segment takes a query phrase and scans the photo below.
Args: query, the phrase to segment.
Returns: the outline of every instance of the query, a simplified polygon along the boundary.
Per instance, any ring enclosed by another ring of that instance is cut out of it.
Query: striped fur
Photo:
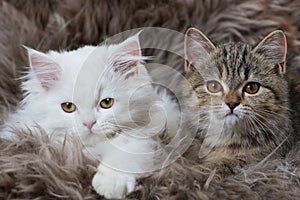
[[[186,32],[185,49],[187,62],[186,69],[186,77],[191,84],[197,97],[197,101],[189,100],[191,107],[199,106],[199,118],[200,124],[199,137],[203,142],[204,155],[200,148],[200,156],[204,156],[206,165],[214,167],[218,165],[222,172],[232,172],[232,169],[238,165],[243,165],[251,160],[261,160],[279,146],[286,146],[281,144],[287,139],[290,132],[290,118],[288,96],[288,84],[284,77],[285,65],[286,43],[284,34],[280,31],[275,31],[269,35],[259,44],[254,48],[247,44],[238,42],[230,42],[221,44],[216,47],[197,29],[191,28]],[[222,90],[216,93],[209,91],[208,84],[212,81],[216,81],[221,85]],[[247,93],[245,87],[254,87],[250,84],[259,85],[259,89],[257,93],[253,94]],[[285,148],[281,148],[275,153],[283,155]],[[230,108],[230,104],[238,106]]]

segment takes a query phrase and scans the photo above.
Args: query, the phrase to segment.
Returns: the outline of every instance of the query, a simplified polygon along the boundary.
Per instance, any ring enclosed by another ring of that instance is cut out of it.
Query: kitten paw
[[[133,191],[135,187],[135,178],[134,174],[128,174],[117,171],[109,168],[105,166],[100,165],[97,170],[97,172],[94,176],[92,181],[92,185],[95,191],[100,195],[104,196],[104,197],[109,199],[116,198],[124,198],[126,194],[127,194]]]

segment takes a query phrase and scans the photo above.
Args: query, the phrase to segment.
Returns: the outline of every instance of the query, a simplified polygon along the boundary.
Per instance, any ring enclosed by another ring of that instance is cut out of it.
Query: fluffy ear
[[[115,46],[116,50],[113,55],[113,59],[112,57],[113,62],[112,66],[113,66],[115,72],[121,72],[121,74],[125,74],[129,73],[134,72],[136,68],[134,67],[138,66],[139,62],[145,59],[146,58],[141,55],[141,52],[139,40],[139,36],[140,32],[135,35],[127,39],[123,42],[118,45]]]
[[[273,65],[278,68],[279,73],[285,73],[286,69],[285,62],[286,62],[287,44],[286,38],[284,33],[280,30],[277,30],[272,32],[263,39],[253,50],[254,53],[258,53],[263,55],[268,62],[269,62]]]
[[[190,28],[186,31],[185,36],[185,41],[184,45],[185,51],[185,58],[186,62],[185,63],[185,71],[195,70],[195,63],[200,64],[206,62],[209,57],[211,52],[215,50],[216,48],[208,38],[199,30],[195,28]]]
[[[42,88],[46,90],[47,91],[53,84],[56,80],[58,80],[61,74],[61,68],[59,65],[46,55],[42,53],[32,49],[25,47],[26,48],[28,52],[29,62],[33,72],[35,73],[37,77],[41,84]]]

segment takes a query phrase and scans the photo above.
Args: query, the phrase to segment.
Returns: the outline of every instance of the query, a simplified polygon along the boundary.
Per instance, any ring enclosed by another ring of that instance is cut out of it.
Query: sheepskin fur
[[[17,142],[13,142],[4,140],[0,141],[1,146],[0,161],[0,199],[31,199],[35,198],[52,199],[95,199],[99,198],[97,194],[92,191],[91,181],[94,173],[96,172],[96,162],[90,160],[83,155],[80,142],[70,138],[67,140],[73,141],[62,145],[54,144],[42,130],[40,134],[33,136],[29,131],[26,135],[24,132],[17,132],[17,135],[20,135],[21,140]]]
[[[288,75],[292,89],[290,93],[295,118],[292,124],[296,130],[300,130],[300,106],[299,102],[300,88],[299,78],[300,70],[300,32],[300,2],[296,0],[157,0],[108,1],[104,0],[93,1],[77,0],[50,1],[0,0],[0,124],[2,124],[9,113],[14,111],[18,103],[22,98],[19,78],[26,69],[27,63],[25,51],[20,45],[25,45],[41,51],[65,49],[73,49],[88,44],[97,44],[109,37],[123,31],[143,27],[164,27],[184,33],[187,27],[194,26],[198,27],[214,42],[226,41],[230,40],[247,42],[254,44],[259,41],[268,33],[276,29],[281,29],[285,31],[288,41]],[[258,164],[250,164],[238,174],[226,177],[221,177],[210,170],[201,168],[188,154],[197,150],[200,144],[195,141],[186,154],[186,158],[182,157],[166,168],[146,175],[139,180],[135,192],[128,195],[127,199],[298,199],[300,195],[300,144],[296,143],[285,158],[267,158]],[[85,157],[82,153],[80,144],[74,138],[64,145],[58,145],[51,142],[45,135],[42,130],[35,137],[27,131],[21,132],[16,130],[16,134],[20,137],[19,143],[0,139],[0,199],[102,199],[91,189],[91,182],[97,163]],[[157,55],[162,63],[166,63],[181,70],[182,62],[175,57],[167,55],[163,52],[149,50],[144,53]]]

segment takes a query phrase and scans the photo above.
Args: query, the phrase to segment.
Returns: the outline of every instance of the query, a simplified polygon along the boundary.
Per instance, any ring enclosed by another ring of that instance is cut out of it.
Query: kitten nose
[[[238,102],[230,102],[226,103],[231,110],[232,111],[241,103]]]
[[[95,123],[96,125],[96,121],[92,121],[94,122],[84,122],[83,125],[87,127],[89,129],[91,129],[92,128]]]

